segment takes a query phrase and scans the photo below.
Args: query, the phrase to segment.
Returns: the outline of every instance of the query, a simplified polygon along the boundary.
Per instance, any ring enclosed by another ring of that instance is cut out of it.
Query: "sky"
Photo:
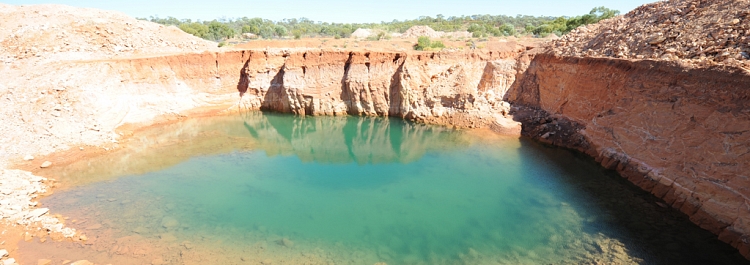
[[[0,0],[7,4],[19,5],[51,3],[119,11],[133,17],[145,17],[156,16],[164,18],[170,16],[181,19],[208,20],[225,18],[258,17],[274,20],[305,17],[314,21],[345,23],[362,23],[412,19],[422,16],[435,17],[439,13],[446,17],[477,14],[506,15],[514,16],[518,14],[538,16],[574,16],[588,13],[593,8],[599,6],[620,10],[623,14],[643,4],[653,2],[657,0],[576,0],[521,0],[515,1],[491,0],[433,0],[429,1],[399,0],[378,0],[374,1],[350,0],[324,0],[310,1],[286,0],[155,0]]]

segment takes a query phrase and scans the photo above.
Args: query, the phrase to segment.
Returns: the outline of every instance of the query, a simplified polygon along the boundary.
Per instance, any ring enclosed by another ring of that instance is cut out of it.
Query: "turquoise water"
[[[273,259],[283,264],[376,264],[509,264],[574,263],[596,260],[623,264],[665,259],[643,250],[647,245],[638,241],[640,235],[618,224],[617,208],[602,204],[596,192],[587,191],[591,178],[622,189],[623,184],[589,161],[562,150],[545,148],[525,140],[409,123],[397,119],[348,117],[297,117],[280,115],[253,113],[246,116],[203,121],[189,128],[224,139],[220,145],[244,146],[209,155],[192,154],[184,161],[144,174],[118,176],[112,179],[78,186],[45,199],[44,204],[65,215],[90,219],[79,228],[84,231],[94,223],[102,224],[113,239],[135,234],[149,243],[163,246],[165,253],[188,242],[208,252],[222,251],[219,256],[237,261]],[[183,139],[181,145],[200,145],[199,140]],[[95,226],[87,231],[93,235],[104,228]],[[182,155],[162,150],[162,157]],[[622,211],[627,210],[629,202],[618,202]],[[626,188],[622,193],[635,194]]]

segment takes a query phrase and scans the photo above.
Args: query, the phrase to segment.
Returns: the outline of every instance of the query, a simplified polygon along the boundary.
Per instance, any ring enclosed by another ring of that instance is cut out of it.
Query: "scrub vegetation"
[[[385,32],[402,33],[413,26],[428,26],[437,31],[451,32],[456,31],[466,31],[471,32],[474,38],[508,36],[531,35],[543,37],[552,33],[562,35],[579,26],[594,23],[617,15],[621,12],[603,7],[596,7],[588,14],[572,17],[533,16],[523,15],[512,16],[500,15],[486,15],[456,16],[446,17],[439,14],[434,17],[423,16],[413,20],[409,20],[374,23],[331,23],[311,20],[307,18],[296,18],[277,21],[260,18],[225,18],[209,21],[194,21],[190,19],[179,19],[172,17],[163,18],[153,17],[140,19],[154,22],[165,25],[174,25],[186,32],[205,39],[216,41],[220,41],[240,36],[256,37],[265,39],[280,38],[324,37],[347,38],[358,28],[376,29]]]

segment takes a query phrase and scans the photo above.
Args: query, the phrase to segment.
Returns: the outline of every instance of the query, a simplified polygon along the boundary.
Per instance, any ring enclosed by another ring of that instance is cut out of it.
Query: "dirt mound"
[[[372,31],[373,30],[367,29],[358,28],[358,29],[354,31],[351,35],[352,38],[366,38],[373,34]]]
[[[559,55],[627,58],[635,59],[678,60],[697,66],[726,65],[750,69],[750,0],[670,0],[641,6],[623,16],[619,16],[596,24],[581,27],[553,42],[550,51]]]
[[[72,7],[60,5],[36,5],[22,6],[0,5],[0,42],[0,60],[7,63],[17,60],[32,57],[49,57],[54,54],[55,59],[86,59],[104,57],[177,52],[216,48],[216,44],[185,33],[174,26],[167,27],[154,23],[135,19],[118,12]]]
[[[401,36],[403,38],[415,38],[423,36],[426,36],[432,38],[438,38],[442,37],[443,34],[434,30],[428,26],[413,26],[404,32]]]

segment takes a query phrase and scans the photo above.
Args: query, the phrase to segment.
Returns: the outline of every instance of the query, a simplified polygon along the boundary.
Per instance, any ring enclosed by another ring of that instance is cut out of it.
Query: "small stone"
[[[50,265],[52,261],[47,259],[39,259],[37,263],[37,265]]]
[[[652,45],[660,44],[661,43],[665,41],[667,39],[663,36],[659,35],[655,36],[654,36],[648,39],[647,42]]]
[[[22,159],[25,161],[30,161],[34,159],[34,156],[28,155],[27,155]]]
[[[8,252],[6,249],[0,249],[0,258],[2,258],[6,256],[8,256],[9,253]]]
[[[39,217],[49,212],[49,209],[47,208],[39,208],[30,212],[27,216],[27,218],[34,218]]]
[[[188,241],[186,241],[181,244],[181,245],[185,247],[187,249],[192,249],[193,247],[192,243]]]
[[[550,134],[549,132],[546,133],[541,136],[541,138],[545,139],[549,138]]]
[[[86,241],[88,240],[88,237],[84,234],[85,235],[81,235],[79,238],[81,239],[79,240]]]
[[[282,246],[288,247],[292,247],[294,244],[294,242],[286,238],[282,238],[279,242]]]
[[[48,161],[43,162],[40,166],[42,168],[47,168],[51,166],[52,164],[52,162]]]
[[[16,264],[16,260],[14,258],[11,258],[7,259],[3,261],[3,265],[11,265]]]
[[[740,21],[740,20],[736,18],[732,20],[731,23],[733,25],[735,25],[739,23]]]

